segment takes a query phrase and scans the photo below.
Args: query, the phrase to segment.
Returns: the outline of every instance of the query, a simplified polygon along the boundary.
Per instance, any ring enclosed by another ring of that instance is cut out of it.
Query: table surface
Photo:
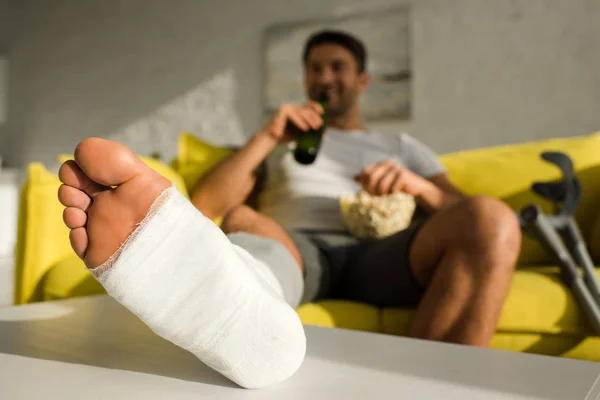
[[[131,313],[106,295],[30,305],[0,308],[0,399],[161,399],[166,398],[185,399],[221,398],[234,399],[463,399],[566,399],[597,399],[600,395],[600,363],[508,352],[355,331],[306,326],[308,348],[305,362],[295,376],[280,385],[262,390],[244,390],[202,364],[192,355],[157,336]]]

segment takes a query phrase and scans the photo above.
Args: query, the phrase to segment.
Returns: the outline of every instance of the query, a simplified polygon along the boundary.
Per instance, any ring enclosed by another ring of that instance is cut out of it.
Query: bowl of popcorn
[[[347,194],[340,197],[340,208],[344,225],[353,236],[360,239],[379,239],[387,237],[408,227],[412,219],[416,209],[416,203],[414,197],[403,192],[399,192],[387,195],[372,195],[365,191],[360,191],[356,193]]]

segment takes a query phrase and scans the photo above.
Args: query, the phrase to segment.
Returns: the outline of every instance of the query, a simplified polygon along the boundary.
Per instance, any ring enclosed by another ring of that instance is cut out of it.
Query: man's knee
[[[457,212],[461,213],[461,219],[464,223],[460,228],[456,237],[459,245],[472,247],[474,251],[484,251],[495,257],[504,259],[511,263],[515,261],[520,250],[521,240],[521,231],[517,216],[506,204],[494,198],[487,196],[475,196],[466,200],[457,208]]]
[[[245,205],[240,205],[232,209],[225,215],[221,224],[221,229],[226,233],[242,232],[247,230],[250,225],[253,224],[257,214],[257,212],[251,208]]]

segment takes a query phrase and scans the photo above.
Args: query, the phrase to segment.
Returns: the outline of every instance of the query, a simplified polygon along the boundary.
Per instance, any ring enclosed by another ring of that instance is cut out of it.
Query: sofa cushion
[[[43,300],[46,301],[93,295],[106,294],[105,290],[101,285],[86,268],[82,260],[73,254],[55,264],[44,277],[43,290]]]
[[[468,150],[442,155],[441,160],[450,171],[453,182],[470,194],[478,194],[483,193],[500,198],[508,198],[524,190],[528,190],[533,180],[552,180],[560,178],[560,171],[550,163],[541,160],[540,155],[543,151],[560,151],[566,153],[572,158],[576,172],[600,164],[598,153],[600,146],[600,132],[588,135],[542,140],[530,142]]]
[[[192,133],[184,132],[179,135],[178,142],[178,151],[177,158],[171,164],[172,168],[181,176],[190,194],[192,193],[199,179],[218,163],[233,152],[233,150],[223,147],[214,146],[203,140],[195,137]]]
[[[15,304],[20,304],[42,300],[42,278],[51,266],[73,254],[69,241],[69,230],[64,224],[62,220],[63,207],[58,200],[57,193],[60,183],[56,175],[46,170],[42,164],[33,163],[28,166],[26,179],[21,189],[18,220],[18,231],[16,255]]]

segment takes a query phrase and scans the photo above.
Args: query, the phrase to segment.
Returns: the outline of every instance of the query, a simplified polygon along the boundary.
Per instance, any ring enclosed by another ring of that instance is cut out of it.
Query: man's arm
[[[201,211],[207,218],[214,219],[222,216],[231,209],[244,203],[254,188],[256,181],[255,172],[278,143],[274,137],[264,132],[259,132],[250,139],[247,144],[220,163],[203,177],[195,187],[191,200],[195,207]]]
[[[417,198],[420,204],[427,212],[432,213],[442,210],[460,201],[468,198],[469,196],[461,191],[455,186],[450,181],[446,173],[441,173],[428,178],[424,184],[420,194]]]

